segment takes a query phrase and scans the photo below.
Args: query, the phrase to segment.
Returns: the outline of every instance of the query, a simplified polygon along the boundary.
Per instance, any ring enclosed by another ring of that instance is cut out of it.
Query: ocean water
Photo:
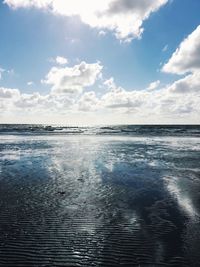
[[[106,266],[135,266],[146,267],[155,266],[200,267],[200,126],[111,126],[86,128],[39,125],[0,125],[0,266],[11,267],[19,266],[25,267],[77,266],[81,267]]]

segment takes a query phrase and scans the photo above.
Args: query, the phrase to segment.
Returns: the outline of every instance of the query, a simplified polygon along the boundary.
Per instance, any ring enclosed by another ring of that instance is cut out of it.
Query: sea
[[[165,267],[200,267],[200,125],[126,125],[85,127],[53,125],[26,125],[0,124],[0,266],[4,267],[68,267],[122,267]]]

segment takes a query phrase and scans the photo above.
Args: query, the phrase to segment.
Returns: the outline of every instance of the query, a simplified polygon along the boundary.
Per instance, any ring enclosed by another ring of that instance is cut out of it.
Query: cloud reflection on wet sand
[[[199,227],[199,214],[200,142],[198,138],[161,138],[105,136],[32,136],[14,137],[2,136],[0,143],[0,201],[1,205],[0,218],[0,266],[43,266],[166,266],[198,266],[200,258],[197,252],[200,248]]]

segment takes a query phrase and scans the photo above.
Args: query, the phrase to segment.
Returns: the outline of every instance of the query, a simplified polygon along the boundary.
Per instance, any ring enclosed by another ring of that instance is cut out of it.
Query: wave
[[[0,124],[0,134],[18,134],[22,135],[24,134],[29,135],[33,135],[40,134],[38,135],[49,134],[53,134],[74,135],[78,134],[93,135],[117,135],[140,136],[189,136],[200,137],[200,125],[126,125],[104,126],[89,127],[67,126],[56,125],[26,124]]]

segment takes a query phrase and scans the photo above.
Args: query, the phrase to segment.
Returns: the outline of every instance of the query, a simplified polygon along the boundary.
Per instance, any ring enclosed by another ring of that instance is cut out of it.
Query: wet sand
[[[0,141],[0,266],[12,267],[17,266],[23,267],[34,266],[133,266],[191,266],[196,267],[200,266],[200,170],[200,138],[191,137],[137,137],[115,136],[26,136],[2,135]]]

